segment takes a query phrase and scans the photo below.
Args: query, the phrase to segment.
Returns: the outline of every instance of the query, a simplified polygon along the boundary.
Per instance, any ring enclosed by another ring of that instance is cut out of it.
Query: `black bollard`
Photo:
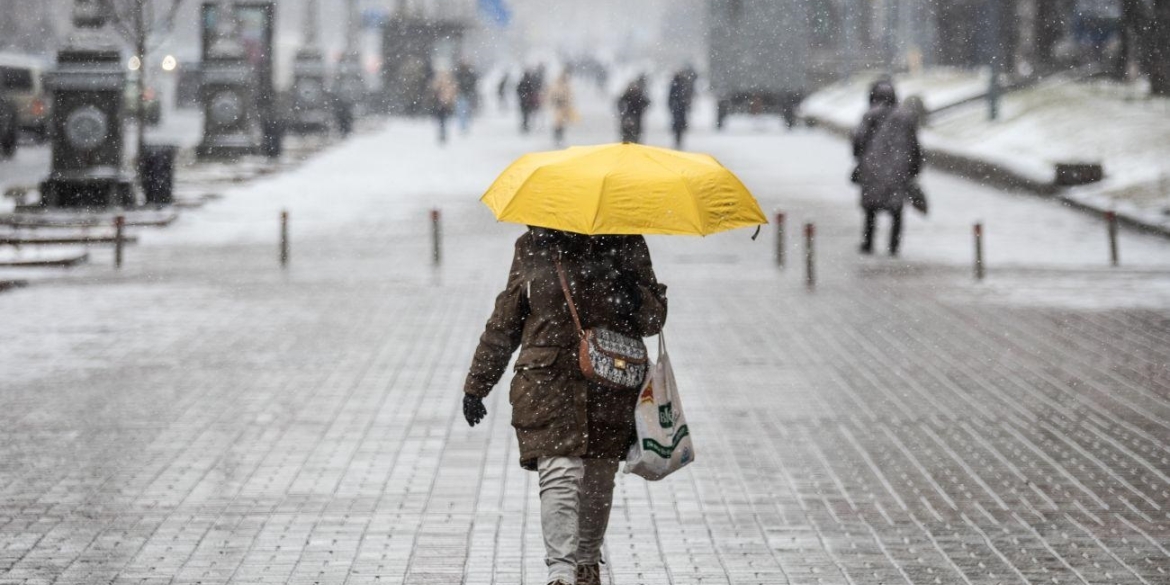
[[[1106,211],[1105,216],[1107,227],[1110,250],[1111,265],[1114,267],[1119,267],[1118,219],[1114,211]]]
[[[976,280],[982,280],[985,275],[984,257],[983,248],[983,227],[981,223],[976,223],[973,229],[974,235],[975,257],[975,262],[974,271]]]
[[[115,267],[119,269],[122,267],[123,261],[124,235],[125,216],[119,215],[114,218],[114,227],[115,233],[114,237],[115,251]]]
[[[437,266],[441,263],[441,214],[439,209],[432,209],[430,213],[432,224],[433,263]]]
[[[785,256],[785,213],[781,212],[777,212],[775,218],[776,226],[776,262],[779,267],[784,268],[786,259]]]
[[[806,284],[810,289],[815,287],[816,282],[815,261],[815,225],[812,223],[806,223],[804,229],[805,236],[806,266]]]
[[[290,257],[289,228],[289,213],[285,210],[280,213],[280,263],[282,267],[287,267]]]

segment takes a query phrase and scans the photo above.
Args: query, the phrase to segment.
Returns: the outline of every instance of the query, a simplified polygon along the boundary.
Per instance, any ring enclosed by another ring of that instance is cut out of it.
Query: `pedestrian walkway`
[[[100,256],[67,278],[0,295],[0,572],[0,584],[395,583],[544,584],[535,476],[518,468],[505,384],[488,397],[486,424],[468,429],[459,410],[463,377],[498,288],[502,287],[519,227],[494,223],[476,196],[513,156],[551,144],[551,129],[522,141],[512,120],[488,119],[440,150],[431,124],[399,121],[323,153],[289,174],[233,189],[165,231],[145,233],[118,273]],[[1103,226],[1071,211],[928,172],[933,216],[907,222],[903,259],[856,257],[859,217],[848,182],[848,153],[836,138],[811,132],[783,134],[735,119],[722,136],[699,130],[687,143],[717,155],[756,191],[764,207],[788,212],[789,266],[775,267],[772,225],[753,243],[747,230],[700,239],[651,238],[659,279],[670,286],[669,342],[698,454],[694,466],[658,484],[620,476],[607,550],[606,579],[618,584],[947,583],[1170,583],[1170,243],[1124,232],[1122,268],[1108,268]],[[817,222],[818,283],[805,287],[797,233],[805,221]],[[970,273],[970,223],[988,223],[988,279],[976,284]],[[610,141],[616,127],[596,105],[568,141]],[[278,212],[291,212],[292,264],[284,271],[277,262]],[[442,209],[442,265],[433,267],[429,210]],[[651,141],[668,143],[665,116],[650,120]]]

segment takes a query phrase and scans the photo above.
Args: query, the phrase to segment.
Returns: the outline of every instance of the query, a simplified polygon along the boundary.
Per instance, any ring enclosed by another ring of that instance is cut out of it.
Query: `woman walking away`
[[[860,251],[865,254],[872,254],[876,217],[879,211],[886,211],[893,216],[888,250],[892,257],[898,254],[901,236],[903,203],[911,193],[915,178],[920,172],[924,161],[917,135],[918,115],[910,109],[898,107],[895,89],[890,81],[879,81],[872,86],[870,94],[870,109],[864,116],[853,136],[853,149],[857,164],[852,179],[861,186],[861,205],[865,214],[862,242]]]
[[[563,147],[565,128],[576,119],[577,114],[575,109],[571,83],[568,71],[561,74],[549,90],[548,99],[553,108],[554,122],[554,141],[557,147]]]
[[[611,510],[615,471],[635,438],[634,411],[638,390],[615,390],[588,381],[581,372],[578,355],[579,337],[562,282],[561,271],[583,327],[603,327],[633,338],[659,334],[667,315],[666,287],[657,282],[643,236],[587,236],[531,226],[517,241],[507,284],[496,300],[494,311],[479,342],[464,389],[464,415],[472,427],[487,415],[483,401],[502,376],[513,352],[520,347],[509,397],[512,407],[512,423],[519,442],[520,466],[539,473],[541,517],[550,585],[600,585],[601,550]]]

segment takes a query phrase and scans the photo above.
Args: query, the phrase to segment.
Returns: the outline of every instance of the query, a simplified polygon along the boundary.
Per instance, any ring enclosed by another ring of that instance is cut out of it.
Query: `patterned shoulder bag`
[[[579,364],[584,377],[591,381],[613,389],[626,390],[638,390],[644,381],[649,365],[648,353],[643,340],[598,327],[583,329],[579,316],[572,298],[566,275],[559,258],[555,262],[561,286],[568,304],[580,340],[579,349]]]

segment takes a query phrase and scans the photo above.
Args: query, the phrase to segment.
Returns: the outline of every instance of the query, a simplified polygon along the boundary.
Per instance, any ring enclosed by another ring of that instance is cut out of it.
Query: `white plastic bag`
[[[659,354],[657,362],[651,365],[641,389],[635,411],[637,440],[628,453],[624,470],[651,481],[658,481],[694,461],[694,449],[678,393],[675,379],[663,336],[659,334]]]

